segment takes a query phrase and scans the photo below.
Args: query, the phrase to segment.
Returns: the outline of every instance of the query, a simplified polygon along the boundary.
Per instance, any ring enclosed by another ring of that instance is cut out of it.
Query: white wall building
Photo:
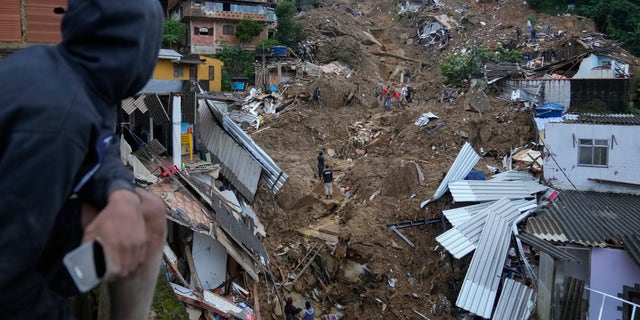
[[[581,115],[577,121],[549,123],[545,126],[545,141],[546,155],[544,159],[544,177],[550,184],[559,189],[621,193],[640,194],[640,117],[631,115]]]

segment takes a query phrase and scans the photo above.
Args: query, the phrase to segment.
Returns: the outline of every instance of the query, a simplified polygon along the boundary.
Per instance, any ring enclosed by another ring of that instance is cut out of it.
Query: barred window
[[[180,65],[175,65],[173,66],[174,78],[182,78],[184,75],[184,71],[182,66]]]
[[[232,25],[224,25],[223,28],[223,34],[226,35],[234,35],[234,26]]]

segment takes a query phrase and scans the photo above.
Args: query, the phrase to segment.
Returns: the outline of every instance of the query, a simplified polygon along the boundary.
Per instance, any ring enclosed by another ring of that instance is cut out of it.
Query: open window
[[[591,166],[608,167],[608,160],[609,140],[603,139],[579,139],[578,160],[578,166]]]
[[[205,35],[203,36],[209,35],[213,35],[213,28],[199,27],[195,27],[194,30],[194,35]]]

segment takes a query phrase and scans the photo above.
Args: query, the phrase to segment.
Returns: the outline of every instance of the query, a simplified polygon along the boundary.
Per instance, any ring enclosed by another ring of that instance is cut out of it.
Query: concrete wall
[[[640,269],[628,256],[623,250],[604,248],[592,248],[590,288],[618,297],[618,293],[623,293],[623,286],[633,286],[637,283],[640,283]],[[622,319],[622,313],[617,308],[622,306],[622,302],[607,298],[604,304],[602,319]],[[589,315],[591,319],[597,319],[601,305],[602,295],[594,293],[590,293],[590,302]]]
[[[640,126],[603,125],[589,124],[555,123],[547,123],[545,131],[546,140],[545,145],[550,154],[544,158],[544,178],[558,189],[573,189],[572,183],[579,190],[590,190],[602,192],[610,192],[640,194],[640,189],[610,184],[604,184],[587,180],[592,178],[622,182],[640,184],[640,155]],[[579,139],[605,139],[609,141],[608,156],[608,167],[578,166]]]

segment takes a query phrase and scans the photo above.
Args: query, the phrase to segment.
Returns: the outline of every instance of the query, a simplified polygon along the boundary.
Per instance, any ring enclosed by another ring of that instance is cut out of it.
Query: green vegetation
[[[334,53],[333,58],[334,60],[338,60],[343,62],[347,64],[349,64],[353,58],[353,53],[348,49],[340,49]]]
[[[590,0],[585,3],[577,6],[578,13],[594,20],[595,24],[599,31],[621,42],[624,48],[628,50],[636,56],[640,56],[640,5],[638,1],[622,0],[616,0],[598,1]]]
[[[442,74],[445,78],[445,83],[455,85],[461,85],[465,79],[468,79],[471,71],[471,60],[469,57],[458,51],[454,51],[449,54],[444,62],[440,66],[440,70]]]
[[[563,13],[568,9],[568,3],[574,3],[575,1],[551,0],[529,0],[527,2],[530,8],[534,9],[538,12],[541,12],[553,15]]]
[[[470,55],[465,55],[458,51],[451,52],[448,56],[445,61],[440,67],[440,71],[445,78],[445,83],[453,85],[461,85],[463,81],[472,77],[478,77],[482,75],[482,69],[485,64],[491,62],[496,63],[505,61],[510,62],[521,62],[524,56],[519,51],[507,49],[501,47],[495,48],[479,47],[471,47],[469,49]]]
[[[278,21],[278,29],[275,38],[281,44],[290,48],[295,51],[297,51],[299,42],[303,41],[306,37],[303,23],[295,22],[293,18],[297,10],[295,3],[290,0],[286,0],[278,3],[275,11]]]
[[[320,0],[296,0],[296,6],[302,10],[307,10],[313,8],[319,8],[321,3],[320,4]]]
[[[184,42],[185,35],[185,31],[186,27],[185,24],[179,21],[171,19],[166,19],[164,26],[164,31],[162,39],[163,39],[163,46],[173,49],[173,45]]]
[[[492,49],[485,47],[479,47],[478,53],[480,57],[483,64],[489,62],[493,62],[497,63],[502,61],[513,62],[519,62],[523,61],[523,54],[516,50],[507,49],[500,47]]]
[[[247,17],[238,22],[236,26],[236,30],[235,35],[240,42],[244,43],[252,41],[255,37],[260,35],[260,33],[264,30],[264,26],[260,23],[256,22],[249,17]]]
[[[265,49],[270,48],[274,46],[278,46],[279,44],[279,43],[276,39],[270,38],[272,39],[267,39],[259,40],[256,45],[257,48],[260,48]]]
[[[231,90],[231,84],[230,77],[246,77],[253,83],[255,72],[253,65],[255,58],[255,52],[242,50],[242,48],[238,46],[224,46],[221,52],[214,56],[224,62],[224,66],[222,69],[222,90]]]
[[[640,1],[634,0],[529,0],[527,2],[530,8],[537,10],[535,11],[551,14],[557,14],[567,12],[569,4],[575,4],[575,13],[579,14],[591,19],[595,22],[598,31],[603,33],[616,40],[621,42],[624,48],[636,56],[640,56]]]

